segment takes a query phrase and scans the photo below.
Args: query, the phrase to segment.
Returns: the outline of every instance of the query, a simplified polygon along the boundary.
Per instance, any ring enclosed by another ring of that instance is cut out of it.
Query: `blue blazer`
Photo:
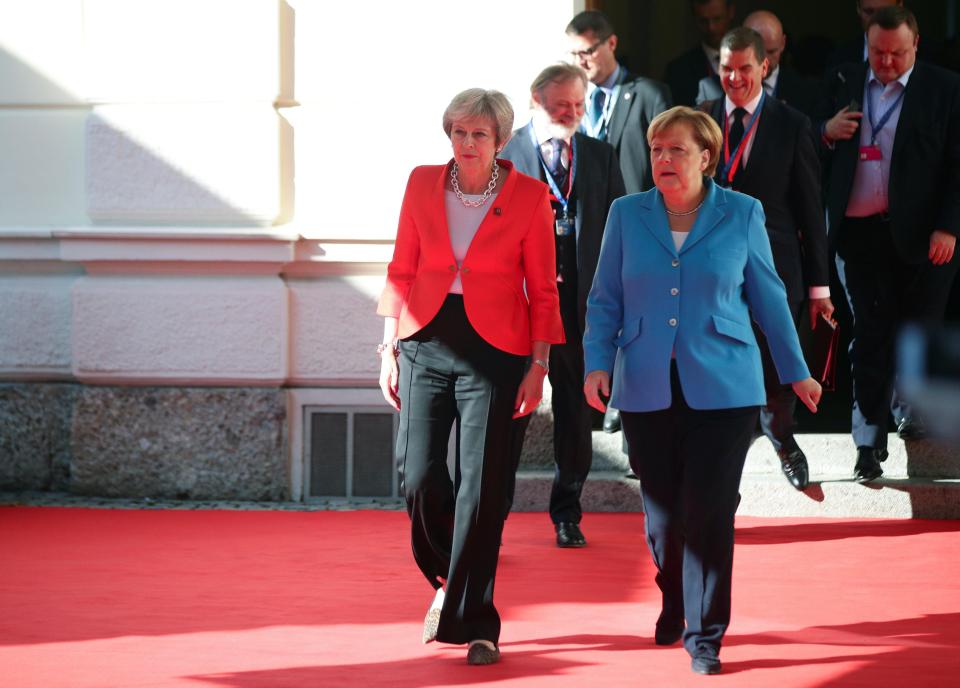
[[[760,353],[751,324],[752,317],[766,335],[781,383],[786,384],[809,377],[787,302],[785,288],[775,269],[761,204],[749,196],[718,186],[706,178],[707,193],[697,219],[679,252],[675,249],[661,193],[656,189],[617,199],[610,209],[595,277],[588,297],[584,343],[586,372],[602,370],[612,374],[612,405],[624,411],[642,412],[666,409],[671,405],[670,369],[671,355],[675,355],[681,386],[687,403],[694,409],[715,409],[762,405],[766,402]]]

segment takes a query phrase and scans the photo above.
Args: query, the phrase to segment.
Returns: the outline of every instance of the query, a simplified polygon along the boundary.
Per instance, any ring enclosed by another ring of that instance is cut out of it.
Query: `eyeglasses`
[[[600,46],[604,44],[609,38],[610,36],[600,39],[586,49],[579,51],[570,51],[570,55],[575,59],[584,59],[593,56]]]

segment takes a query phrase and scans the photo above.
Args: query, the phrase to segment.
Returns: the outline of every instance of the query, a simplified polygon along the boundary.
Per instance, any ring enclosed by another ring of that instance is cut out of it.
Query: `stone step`
[[[931,440],[905,442],[892,433],[888,438],[889,457],[883,464],[885,478],[960,479],[960,447]],[[850,434],[799,434],[796,439],[808,458],[812,480],[839,480],[851,478],[856,456],[856,449]],[[599,431],[593,431],[593,472],[607,471],[627,473],[629,469],[627,457],[622,450],[622,433],[609,434]],[[531,423],[520,466],[521,470],[549,470],[553,466],[551,435],[543,431],[534,433],[535,424]],[[769,441],[761,437],[754,442],[749,451],[744,469],[744,475],[780,476],[780,462]]]
[[[773,517],[903,518],[960,519],[960,479],[893,478],[881,478],[867,485],[860,485],[847,476],[814,481],[804,492],[794,490],[780,474],[772,472],[768,475],[760,473],[744,474],[740,489],[742,500],[737,513],[741,515]],[[628,477],[621,471],[592,471],[584,488],[582,500],[583,511],[613,511],[634,512],[642,510],[639,481]],[[518,511],[543,511],[547,509],[553,476],[551,471],[522,470],[518,473],[513,510]]]
[[[759,437],[749,450],[741,483],[742,501],[737,513],[745,515],[805,517],[810,516],[857,518],[960,518],[960,447],[929,440],[904,442],[892,433],[888,438],[888,459],[882,464],[885,476],[867,485],[860,485],[852,479],[856,450],[850,434],[799,434],[796,439],[807,456],[811,475],[811,485],[802,492],[795,490],[782,475],[779,460],[769,441]],[[638,480],[628,477],[629,463],[622,449],[622,435],[593,431],[594,465],[584,490],[582,503],[585,511],[640,511],[642,507]],[[517,482],[514,510],[544,511],[548,506],[552,477],[552,446],[549,434],[542,431],[536,435],[528,434]]]

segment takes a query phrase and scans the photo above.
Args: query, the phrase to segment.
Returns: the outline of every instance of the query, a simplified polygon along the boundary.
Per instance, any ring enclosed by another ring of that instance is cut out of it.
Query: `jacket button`
[[[673,259],[671,263],[672,267],[677,267],[681,264],[680,263],[679,259]]]
[[[457,268],[456,265],[450,265],[449,267],[449,271],[454,272],[458,269]]]
[[[470,272],[470,268],[468,267],[463,267],[461,270],[462,274],[467,274]]]
[[[676,318],[670,318],[668,322],[670,326],[674,327],[676,326],[678,322]]]
[[[670,293],[670,294],[674,296],[678,295],[679,291],[677,287],[671,288]]]

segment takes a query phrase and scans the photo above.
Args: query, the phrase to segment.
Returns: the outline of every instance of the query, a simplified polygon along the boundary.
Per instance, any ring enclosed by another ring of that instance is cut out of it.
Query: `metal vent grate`
[[[394,450],[397,427],[397,414],[362,407],[318,408],[304,407],[305,421],[304,426],[307,432],[305,440],[309,490],[306,497],[394,497],[398,495],[399,478],[394,458]]]

